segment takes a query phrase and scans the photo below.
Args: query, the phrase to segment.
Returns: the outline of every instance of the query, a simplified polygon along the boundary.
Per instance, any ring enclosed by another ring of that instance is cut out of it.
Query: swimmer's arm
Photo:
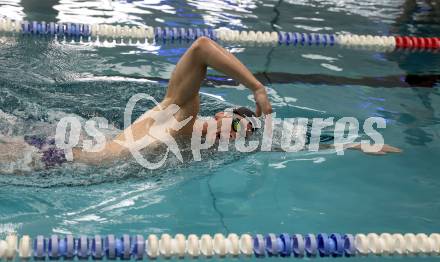
[[[384,144],[382,148],[378,151],[376,152],[372,152],[364,151],[362,148],[360,143],[352,143],[344,145],[344,149],[358,150],[363,152],[367,154],[378,155],[384,155],[388,153],[401,153],[402,151],[400,148],[394,147],[390,145]],[[334,149],[336,147],[332,144],[320,144],[319,146],[319,150]]]
[[[395,147],[385,144],[383,146],[378,152],[372,152],[364,151],[362,148],[360,143],[351,143],[349,144],[345,144],[344,146],[344,150],[348,149],[353,150],[358,150],[363,152],[367,154],[378,155],[384,155],[388,153],[400,153],[403,151],[399,148]],[[324,150],[334,150],[336,149],[334,145],[335,144],[319,144],[319,151]],[[272,148],[271,152],[286,152],[285,150],[280,147],[275,147],[277,148]],[[307,151],[306,147],[300,150],[303,151]]]
[[[268,99],[265,88],[241,62],[232,54],[210,39],[205,37],[201,37],[194,42],[192,46],[188,49],[179,61],[171,77],[164,101],[177,104],[182,107],[194,108],[194,103],[198,101],[199,92],[201,84],[205,77],[208,66],[233,78],[248,88],[253,92],[257,108],[256,112],[258,116],[262,113],[269,114],[273,111]]]

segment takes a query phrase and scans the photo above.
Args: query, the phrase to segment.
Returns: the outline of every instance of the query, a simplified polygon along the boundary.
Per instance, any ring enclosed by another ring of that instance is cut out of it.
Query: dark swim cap
[[[256,117],[256,114],[251,110],[246,107],[239,107],[234,109],[233,108],[233,113],[239,115],[243,117]]]

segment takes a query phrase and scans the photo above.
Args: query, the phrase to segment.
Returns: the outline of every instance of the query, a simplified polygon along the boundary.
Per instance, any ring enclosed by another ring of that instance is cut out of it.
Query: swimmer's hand
[[[360,143],[356,143],[348,146],[347,148],[352,149],[356,149],[361,151],[367,154],[376,155],[385,155],[389,153],[401,153],[402,151],[402,150],[396,147],[390,146],[392,145],[384,144],[383,146],[379,151],[375,152],[370,152],[363,150]]]
[[[259,117],[262,113],[266,115],[271,114],[272,112],[272,107],[268,98],[267,93],[264,86],[260,84],[255,90],[254,93],[254,97],[256,104],[256,115]]]

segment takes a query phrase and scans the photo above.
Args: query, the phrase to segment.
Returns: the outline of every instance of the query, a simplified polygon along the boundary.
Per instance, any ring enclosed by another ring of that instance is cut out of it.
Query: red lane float
[[[440,38],[435,38],[433,37],[429,38],[409,36],[395,36],[396,49],[440,49]]]

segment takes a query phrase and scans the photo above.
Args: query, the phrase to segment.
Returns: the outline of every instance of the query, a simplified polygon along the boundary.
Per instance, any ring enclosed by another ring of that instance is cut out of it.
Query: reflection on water
[[[152,15],[152,12],[148,9],[168,11],[172,7],[165,5],[160,5],[160,1],[154,2],[148,5],[143,5],[137,6],[133,4],[129,4],[118,1],[113,2],[97,0],[93,1],[67,1],[63,0],[53,7],[54,9],[58,11],[57,20],[64,22],[79,22],[91,24],[98,23],[105,23],[109,24],[113,23],[141,25],[143,21],[142,15]]]
[[[309,0],[293,1],[289,0],[275,1],[248,0],[232,1],[209,0],[197,1],[191,0],[185,1],[175,0],[163,1],[165,0],[134,1],[130,2],[119,0],[60,0],[53,2],[53,6],[43,6],[48,12],[57,11],[56,20],[64,22],[100,23],[115,23],[139,25],[146,24],[154,26],[158,24],[164,24],[168,26],[179,26],[204,25],[220,27],[225,26],[237,28],[255,28],[255,23],[265,27],[270,19],[272,8],[276,5],[282,7],[281,12],[285,14],[282,19],[284,25],[289,24],[292,28],[285,28],[291,30],[295,27],[306,31],[318,31],[319,26],[329,30],[335,27],[329,25],[339,22],[332,20],[332,14],[340,14],[347,17],[358,16],[364,17],[376,23],[393,23],[400,13],[403,0],[390,0],[378,2],[373,0],[363,1],[346,0],[342,1],[325,0],[315,1]],[[0,14],[16,19],[21,19],[25,16],[19,0],[12,1],[0,1]],[[24,0],[23,5],[33,5],[28,0]],[[33,9],[25,10],[33,13],[39,7],[35,6]],[[307,20],[300,22],[302,18]]]
[[[17,20],[21,20],[25,17],[25,13],[23,12],[23,8],[20,4],[21,0],[1,0],[0,3],[0,18],[5,17],[11,19]]]
[[[323,8],[329,11],[334,12],[348,14],[358,15],[363,16],[376,21],[380,21],[382,23],[392,23],[394,19],[399,13],[399,8],[403,1],[404,0],[384,0],[386,1],[368,0],[361,1],[353,0],[293,0],[286,0],[286,2],[296,5],[301,5],[310,6],[316,8]]]

